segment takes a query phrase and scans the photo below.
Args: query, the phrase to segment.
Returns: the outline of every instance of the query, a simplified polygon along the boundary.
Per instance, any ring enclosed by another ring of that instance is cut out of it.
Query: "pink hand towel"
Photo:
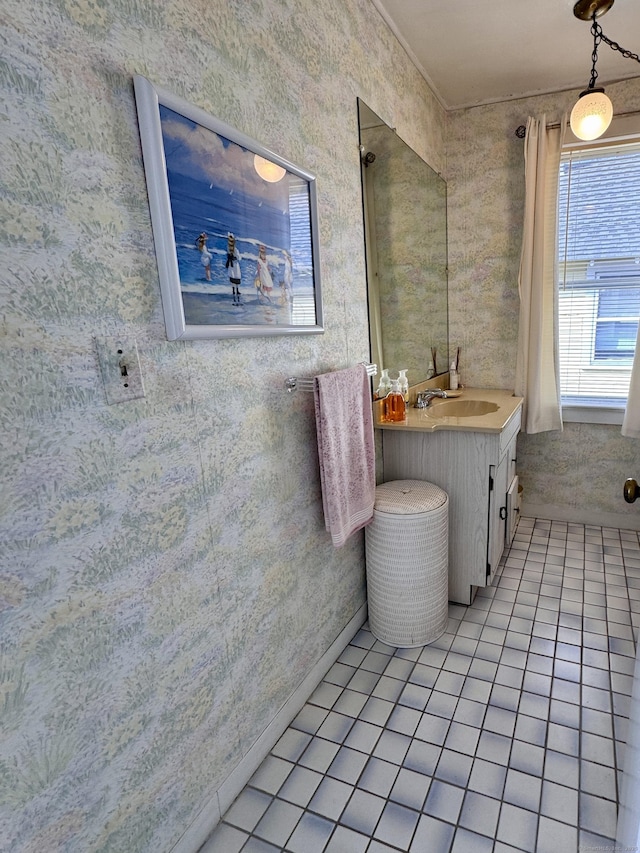
[[[372,520],[375,500],[375,453],[372,411],[368,376],[364,364],[356,367],[317,376],[314,385],[315,409],[323,505],[326,526],[336,547],[341,547],[351,534],[365,526]]]

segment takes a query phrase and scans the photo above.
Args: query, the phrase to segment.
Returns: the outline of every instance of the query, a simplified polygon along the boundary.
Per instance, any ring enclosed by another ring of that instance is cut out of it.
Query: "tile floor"
[[[504,554],[493,587],[480,590],[472,606],[450,605],[447,633],[427,647],[405,650],[392,648],[376,640],[366,626],[358,632],[216,828],[200,853],[386,853],[405,850],[420,853],[570,853],[582,849],[613,850],[622,752],[635,657],[634,630],[640,623],[640,546],[637,532],[521,518],[512,547]]]

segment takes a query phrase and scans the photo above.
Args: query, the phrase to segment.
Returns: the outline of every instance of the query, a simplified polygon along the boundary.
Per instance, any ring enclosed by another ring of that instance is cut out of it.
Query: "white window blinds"
[[[559,307],[559,336],[560,380],[563,405],[625,406],[640,315],[640,142],[565,151],[561,160],[558,195]]]
[[[292,259],[296,270],[296,287],[292,295],[291,322],[297,325],[313,325],[317,322],[313,276],[311,221],[309,187],[305,180],[297,179],[290,175],[289,185],[290,234]],[[302,287],[306,283],[309,287]]]

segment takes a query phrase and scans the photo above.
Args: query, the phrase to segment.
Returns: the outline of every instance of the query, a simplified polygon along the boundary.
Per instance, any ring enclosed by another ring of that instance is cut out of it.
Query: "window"
[[[599,294],[593,358],[594,362],[608,362],[613,361],[630,364],[633,358],[638,330],[638,319],[640,315],[640,287],[629,287],[628,289],[620,288],[600,289]]]
[[[558,321],[561,394],[564,414],[566,407],[596,407],[623,410],[626,403],[640,317],[640,142],[603,144],[565,150],[561,159],[558,197],[559,302]]]

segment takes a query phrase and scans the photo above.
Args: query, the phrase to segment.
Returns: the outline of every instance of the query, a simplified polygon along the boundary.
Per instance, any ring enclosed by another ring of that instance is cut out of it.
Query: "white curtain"
[[[621,431],[623,435],[634,438],[640,438],[640,355],[639,351],[640,337],[640,329],[636,346],[630,382],[628,397]]]
[[[560,157],[567,122],[565,117],[559,126],[547,128],[545,115],[538,119],[528,118],[525,142],[525,216],[519,279],[520,311],[515,393],[524,397],[523,418],[524,432],[531,433],[562,429],[558,363],[557,306],[557,194]]]

